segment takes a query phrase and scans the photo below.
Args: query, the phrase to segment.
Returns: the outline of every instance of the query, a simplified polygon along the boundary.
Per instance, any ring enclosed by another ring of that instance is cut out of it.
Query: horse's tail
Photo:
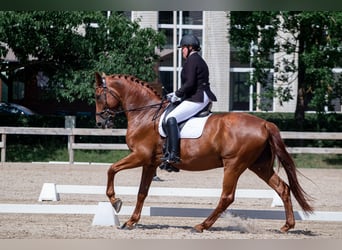
[[[312,213],[314,211],[313,207],[309,204],[308,200],[311,200],[311,197],[306,193],[298,182],[296,166],[292,158],[288,152],[287,153],[286,147],[281,137],[280,132],[276,125],[270,122],[266,122],[265,126],[269,133],[269,141],[273,155],[276,155],[278,159],[280,164],[284,167],[289,182],[289,186],[291,191],[304,212]]]

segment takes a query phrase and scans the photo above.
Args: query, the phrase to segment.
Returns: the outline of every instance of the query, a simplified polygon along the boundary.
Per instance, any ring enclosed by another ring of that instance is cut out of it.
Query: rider
[[[162,159],[168,163],[176,163],[180,162],[180,147],[178,123],[190,118],[207,106],[212,101],[217,101],[215,94],[210,90],[209,77],[209,70],[207,65],[203,58],[198,53],[201,49],[199,39],[192,34],[183,36],[178,47],[182,49],[183,58],[186,59],[181,72],[181,87],[176,91],[167,95],[168,98],[172,103],[179,102],[181,103],[172,111],[166,116],[166,131],[167,135],[168,151]]]

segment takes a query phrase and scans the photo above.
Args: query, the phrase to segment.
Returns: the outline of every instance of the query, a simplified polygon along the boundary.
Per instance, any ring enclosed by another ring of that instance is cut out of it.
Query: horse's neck
[[[125,93],[124,97],[122,101],[122,105],[125,110],[135,110],[150,106],[161,102],[161,99],[149,93],[145,90],[144,92],[142,87],[141,89],[143,90],[139,93],[139,88],[137,88],[137,90],[124,92]],[[142,110],[148,111],[147,107],[146,109]]]
[[[141,126],[153,124],[156,121],[152,121],[154,116],[158,110],[158,104],[160,104],[162,100],[155,94],[148,89],[144,89],[147,87],[137,85],[139,86],[130,87],[125,90],[124,91],[122,103],[123,108],[126,112],[127,122],[128,120],[129,125],[134,124],[134,126]]]

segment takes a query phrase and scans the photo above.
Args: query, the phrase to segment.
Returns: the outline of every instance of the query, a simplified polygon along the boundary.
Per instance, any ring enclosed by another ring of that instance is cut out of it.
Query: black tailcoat
[[[209,77],[209,70],[207,65],[203,58],[196,52],[190,55],[187,59],[183,66],[181,74],[181,87],[176,91],[176,95],[184,100],[196,102],[203,102],[204,98],[203,92],[206,92],[207,96],[213,101],[217,101],[215,94],[210,90]]]

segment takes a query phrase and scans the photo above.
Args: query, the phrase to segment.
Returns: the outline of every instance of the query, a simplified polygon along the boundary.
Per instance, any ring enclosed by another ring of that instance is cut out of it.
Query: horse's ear
[[[102,84],[102,78],[99,72],[96,72],[95,75],[96,82],[96,86],[100,86],[98,87],[102,86],[103,82]]]

